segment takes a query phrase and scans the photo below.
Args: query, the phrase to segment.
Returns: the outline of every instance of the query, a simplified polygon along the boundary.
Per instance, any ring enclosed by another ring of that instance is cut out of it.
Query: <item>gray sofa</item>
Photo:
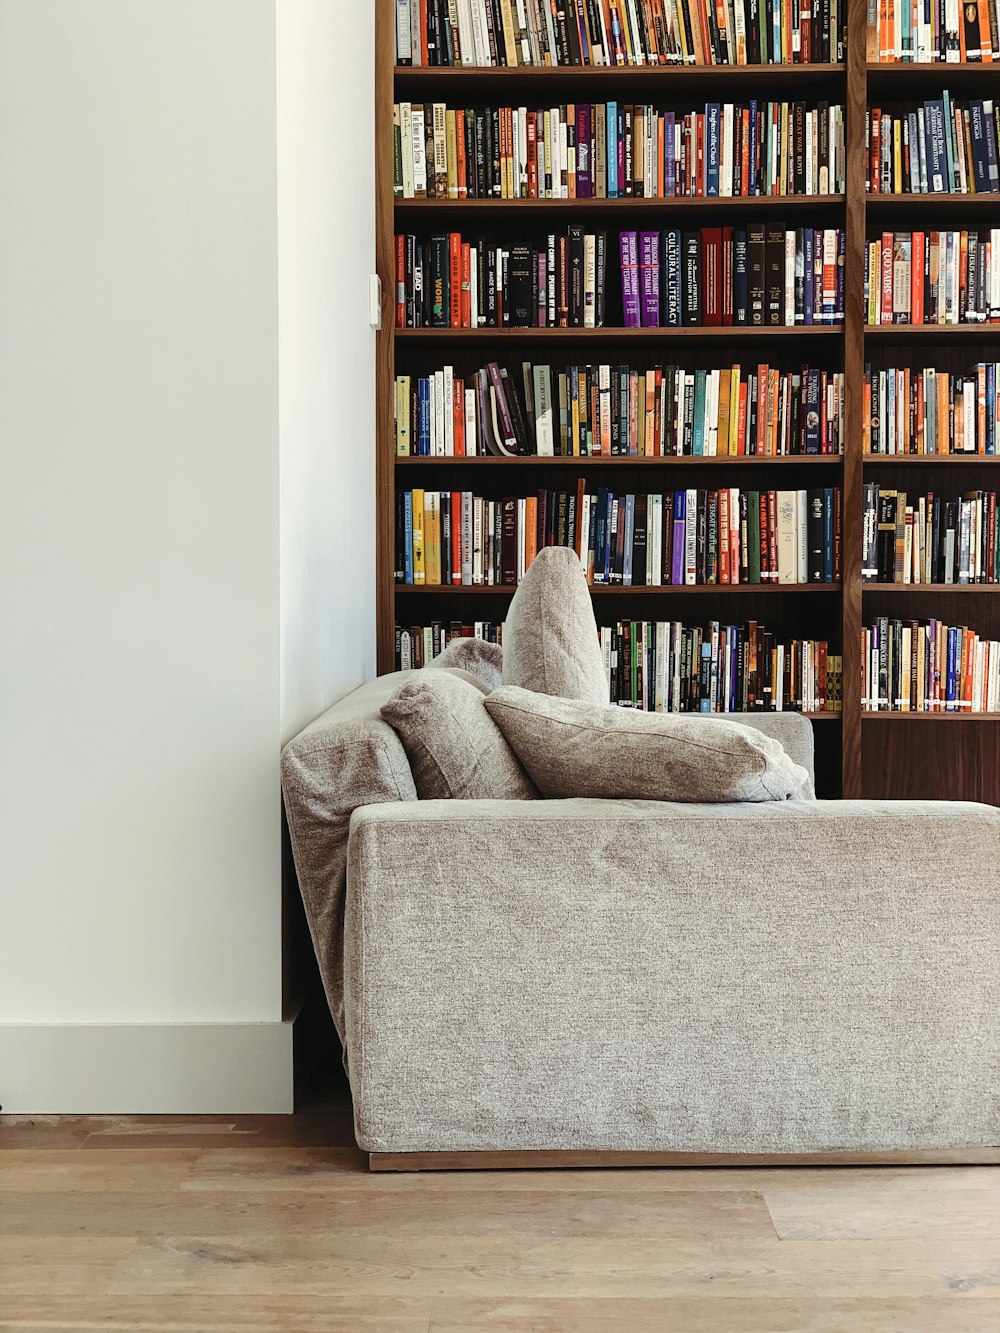
[[[551,1153],[621,1154],[803,1154],[908,1152],[971,1157],[1000,1140],[1000,810],[972,803],[791,801],[752,806],[592,800],[417,802],[403,747],[378,710],[402,676],[374,681],[337,704],[285,748],[283,782],[296,867],[331,1010],[344,1037],[359,1147],[372,1154],[441,1154],[444,1166],[501,1160],[460,1154]],[[812,771],[812,726],[796,714],[753,715],[745,720],[778,738],[796,761]],[[434,1158],[400,1158],[396,1164],[434,1165]]]

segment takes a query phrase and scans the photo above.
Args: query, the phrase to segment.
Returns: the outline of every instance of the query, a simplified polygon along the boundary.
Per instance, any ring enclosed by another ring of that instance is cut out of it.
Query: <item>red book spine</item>
[[[463,199],[468,197],[467,178],[467,167],[465,133],[465,109],[458,109],[455,114],[456,130],[456,168],[458,191],[458,198]]]
[[[730,225],[722,228],[721,241],[721,322],[723,326],[733,326],[733,229]]]
[[[395,270],[396,288],[395,311],[395,328],[404,328],[406,321],[406,277],[405,264],[406,250],[405,235],[397,234],[395,238]]]
[[[881,314],[880,323],[891,323],[893,310],[893,233],[883,233],[881,243]]]
[[[451,327],[455,328],[462,327],[461,295],[462,265],[461,253],[462,245],[460,233],[452,232],[449,236],[449,321]]]

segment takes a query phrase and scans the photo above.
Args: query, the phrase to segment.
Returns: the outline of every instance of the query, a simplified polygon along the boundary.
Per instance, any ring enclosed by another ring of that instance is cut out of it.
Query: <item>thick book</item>
[[[639,327],[641,323],[639,283],[637,233],[633,231],[620,232],[619,241],[623,315],[623,326],[628,327]]]
[[[641,323],[643,327],[658,327],[660,323],[660,278],[659,235],[658,231],[642,231],[639,237],[639,266],[640,304]]]

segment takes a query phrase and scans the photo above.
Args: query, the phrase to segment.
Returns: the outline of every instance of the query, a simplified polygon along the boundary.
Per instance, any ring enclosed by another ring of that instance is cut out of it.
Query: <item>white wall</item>
[[[369,325],[368,277],[374,270],[374,5],[353,5],[349,40],[345,40],[344,10],[329,0],[280,0],[277,9],[279,324],[281,471],[282,735],[287,739],[338,697],[374,674],[374,334]]]
[[[359,679],[371,663],[371,335],[364,320],[362,275],[370,265],[371,199],[332,190],[329,164],[346,169],[326,121],[349,106],[354,124],[371,125],[370,89],[332,20],[338,6],[282,0],[282,86],[292,105],[281,123],[281,426],[290,442],[279,489],[278,139],[275,0],[0,0],[0,1034],[0,1099],[5,1111],[278,1110],[290,1105],[290,1039],[281,1025],[281,923],[277,757],[281,736]],[[293,62],[308,62],[300,87]]]

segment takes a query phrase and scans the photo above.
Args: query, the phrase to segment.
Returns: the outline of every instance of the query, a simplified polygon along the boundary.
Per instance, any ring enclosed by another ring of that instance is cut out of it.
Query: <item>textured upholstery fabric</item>
[[[793,802],[722,806],[575,800],[520,803],[436,802],[365,807],[352,819],[347,920],[347,1018],[358,1139],[365,1150],[623,1149],[764,1152],[1000,1144],[1000,882],[1000,810],[965,803]]]
[[[344,1036],[343,963],[343,923],[349,820],[357,805],[418,800],[406,754],[396,733],[378,717],[382,705],[411,673],[401,672],[383,676],[357,689],[319,717],[284,747],[281,759],[282,788],[296,873],[319,967],[332,1016],[342,1040]]]
[[[503,683],[545,694],[608,704],[609,692],[591,599],[582,567],[574,551],[566,547],[555,546],[542,549],[532,562],[511,601],[504,628]]]
[[[428,665],[437,668],[461,668],[481,681],[488,692],[498,688],[502,682],[503,649],[501,645],[488,642],[476,637],[457,637]]]
[[[352,811],[359,805],[418,800],[406,753],[396,733],[378,717],[382,705],[413,672],[400,672],[383,676],[358,688],[324,713],[285,746],[281,760],[281,781],[296,873],[321,976],[334,1022],[344,1041],[343,961],[343,923],[349,822]],[[449,667],[449,674],[474,686],[480,698],[485,687],[472,673]]]
[[[805,770],[809,778],[809,795],[815,797],[814,738],[812,722],[800,714],[792,712],[754,712],[726,714],[725,720],[752,727],[766,736],[778,741],[790,759]],[[711,716],[690,714],[691,719],[716,720]]]
[[[779,743],[748,727],[721,719],[670,713],[652,713],[562,699],[505,685],[483,702],[543,796],[630,798],[688,802],[760,802],[811,797],[809,774],[790,760]]]
[[[538,793],[499,728],[484,708],[485,690],[480,682],[472,684],[448,671],[430,667],[414,672],[382,707],[381,716],[398,734],[408,757],[419,800],[440,799],[534,799]]]

